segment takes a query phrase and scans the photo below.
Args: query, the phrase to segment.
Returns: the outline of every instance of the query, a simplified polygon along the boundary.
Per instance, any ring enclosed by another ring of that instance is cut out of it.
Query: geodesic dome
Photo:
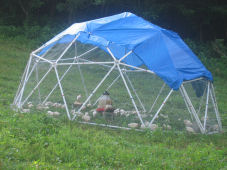
[[[126,12],[121,14],[95,20],[75,24],[56,36],[39,48],[31,53],[29,60],[24,73],[13,104],[23,112],[40,111],[44,111],[51,115],[57,115],[61,117],[67,116],[71,120],[76,120],[83,123],[120,128],[135,128],[139,129],[149,128],[153,130],[157,128],[180,130],[184,129],[191,132],[211,133],[221,131],[222,127],[214,92],[212,81],[212,75],[176,33],[170,31],[159,27],[131,13]],[[99,103],[105,91],[109,92],[112,102],[99,111]]]

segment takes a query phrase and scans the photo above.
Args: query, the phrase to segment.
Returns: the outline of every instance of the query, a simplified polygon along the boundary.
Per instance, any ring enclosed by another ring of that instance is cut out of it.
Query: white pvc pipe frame
[[[36,52],[40,51],[44,48],[50,44],[45,44],[43,45],[42,46],[31,53],[30,56],[29,60],[27,64],[24,72],[22,76],[22,80],[24,77],[24,81],[23,83],[21,82],[18,88],[17,93],[17,94],[14,99],[14,103],[13,104],[17,106],[20,110],[22,106],[21,104],[21,100],[24,92],[24,88],[26,84],[26,83],[30,77],[32,73],[35,68],[37,63],[35,63],[28,76],[27,72],[29,71],[31,63],[32,58],[35,54]],[[63,37],[59,37],[59,38],[55,40],[57,41]],[[40,55],[38,61],[42,58]],[[53,63],[48,61],[46,61],[51,64]],[[18,105],[17,103],[18,101]]]
[[[64,95],[64,92],[61,85],[61,81],[65,75],[65,73],[60,79],[58,75],[57,66],[64,65],[70,65],[69,70],[72,65],[93,64],[99,64],[103,65],[114,64],[109,71],[104,77],[101,81],[96,87],[87,99],[79,109],[78,112],[82,111],[81,110],[86,104],[101,85],[109,75],[116,66],[119,71],[120,75],[124,83],[129,95],[136,110],[138,116],[142,124],[144,125],[143,121],[133,98],[123,75],[122,70],[119,65],[126,66],[137,70],[134,71],[138,71],[147,72],[152,74],[156,74],[152,71],[148,70],[134,66],[133,66],[120,62],[132,53],[130,50],[128,53],[118,60],[114,56],[110,49],[107,46],[107,50],[113,59],[113,62],[95,62],[87,61],[89,62],[58,63],[67,51],[76,40],[79,36],[78,34],[74,39],[55,62],[50,61],[42,57],[35,54],[38,51],[44,48],[46,46],[43,46],[31,53],[30,57],[23,74],[22,79],[24,79],[23,83],[21,82],[17,92],[17,94],[14,100],[14,104],[18,99],[19,96],[19,102],[18,107],[21,108],[22,106],[32,94],[39,86],[45,78],[48,73],[54,68],[56,75],[63,99],[67,114],[69,120],[74,120],[76,117],[76,115],[71,119],[67,105]],[[31,62],[32,56],[49,63],[51,66],[44,76],[41,79],[36,86],[27,97],[21,105],[21,101],[26,83],[28,80],[28,74]],[[185,89],[184,88],[183,84],[186,83],[202,79],[201,77],[197,79],[183,82],[182,86],[180,88],[181,93],[189,112],[193,115],[202,133],[206,133],[206,121],[208,105],[209,95],[211,96],[212,101],[214,108],[220,131],[222,130],[222,126],[214,93],[213,84],[209,82],[208,84],[207,95],[204,124],[203,127]],[[149,124],[150,126],[157,117],[159,113],[163,107],[173,91],[172,88],[169,93],[166,97],[158,110]],[[96,47],[92,49],[79,56],[74,57],[74,62],[76,58],[81,57],[94,50],[99,47]],[[112,127],[107,125],[103,126]],[[125,71],[130,71],[129,69]],[[209,89],[211,85],[211,90]],[[21,89],[19,93],[20,86]],[[162,90],[161,87],[160,94]],[[93,124],[92,122],[88,124]],[[129,129],[125,128],[121,127],[124,129]],[[154,102],[152,106],[155,104]]]

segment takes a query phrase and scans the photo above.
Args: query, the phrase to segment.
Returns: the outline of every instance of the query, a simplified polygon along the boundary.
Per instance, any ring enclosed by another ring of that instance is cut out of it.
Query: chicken
[[[77,101],[80,101],[82,96],[81,95],[80,93],[76,98]]]
[[[30,102],[27,104],[28,108],[32,108],[33,106],[34,105]]]
[[[30,109],[22,109],[21,112],[24,113],[29,113],[30,111]]]
[[[39,106],[38,104],[36,108],[39,110],[48,109],[50,108],[47,106],[46,106],[39,104]]]
[[[45,106],[53,106],[54,102],[53,104],[51,101],[49,101],[45,103]]]
[[[88,113],[87,111],[83,117],[82,115],[82,119],[86,122],[89,122],[91,118],[90,117],[88,114]]]
[[[92,112],[93,117],[95,117],[97,115],[97,111],[96,110]]]
[[[146,127],[143,123],[140,128],[143,129],[147,128]]]
[[[195,133],[194,129],[191,127],[186,127],[186,130],[191,133]]]
[[[61,114],[60,113],[56,111],[57,112],[53,112],[53,115],[57,116]]]
[[[152,131],[156,130],[158,127],[159,126],[155,124],[151,124],[149,127]]]
[[[53,112],[52,111],[48,111],[47,113],[48,115],[53,116]]]
[[[137,123],[131,123],[127,125],[129,126],[128,127],[132,128],[136,128],[140,125]]]
[[[80,102],[76,100],[74,103],[75,106],[78,107],[76,106],[81,106],[83,104],[81,103]]]
[[[185,126],[189,127],[193,127],[193,125],[191,121],[189,120],[184,120],[184,122]]]

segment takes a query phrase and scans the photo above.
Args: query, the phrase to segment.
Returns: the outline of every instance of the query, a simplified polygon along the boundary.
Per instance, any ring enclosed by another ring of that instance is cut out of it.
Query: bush
[[[217,39],[213,41],[202,43],[196,42],[192,40],[188,39],[185,40],[185,41],[195,54],[199,57],[202,62],[207,68],[209,70],[216,76],[224,78],[226,78],[227,71],[226,67],[227,63],[227,47],[225,44],[224,40],[220,39]]]
[[[48,25],[44,26],[34,25],[23,24],[25,25],[21,27],[11,26],[13,25],[7,26],[0,26],[0,33],[1,31],[0,38],[3,39],[24,39],[24,38],[37,42],[37,44],[39,43],[43,43],[47,41],[56,35],[59,31],[60,30],[62,30],[63,29],[59,26],[52,26]]]
[[[10,25],[12,26],[0,26],[0,37],[4,39],[7,38],[11,37],[15,37],[19,35],[23,34],[23,30],[22,27],[17,27]]]

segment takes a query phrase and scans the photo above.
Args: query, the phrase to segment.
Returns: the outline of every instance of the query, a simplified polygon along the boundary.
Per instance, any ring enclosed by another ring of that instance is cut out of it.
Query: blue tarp
[[[183,81],[190,80],[201,77],[205,77],[212,81],[213,79],[211,74],[205,67],[197,57],[184,42],[177,33],[168,30],[155,25],[129,12],[125,12],[120,14],[81,23],[74,24],[67,29],[56,36],[44,45],[48,45],[38,54],[40,55],[46,52],[50,48],[57,43],[65,43],[70,42],[79,34],[78,40],[83,43],[98,46],[105,51],[108,46],[116,58],[119,59],[131,50],[134,52],[123,60],[124,63],[136,66],[144,65],[155,73],[166,82],[169,86],[175,90],[179,88]],[[60,38],[61,37],[60,41],[55,41]]]

